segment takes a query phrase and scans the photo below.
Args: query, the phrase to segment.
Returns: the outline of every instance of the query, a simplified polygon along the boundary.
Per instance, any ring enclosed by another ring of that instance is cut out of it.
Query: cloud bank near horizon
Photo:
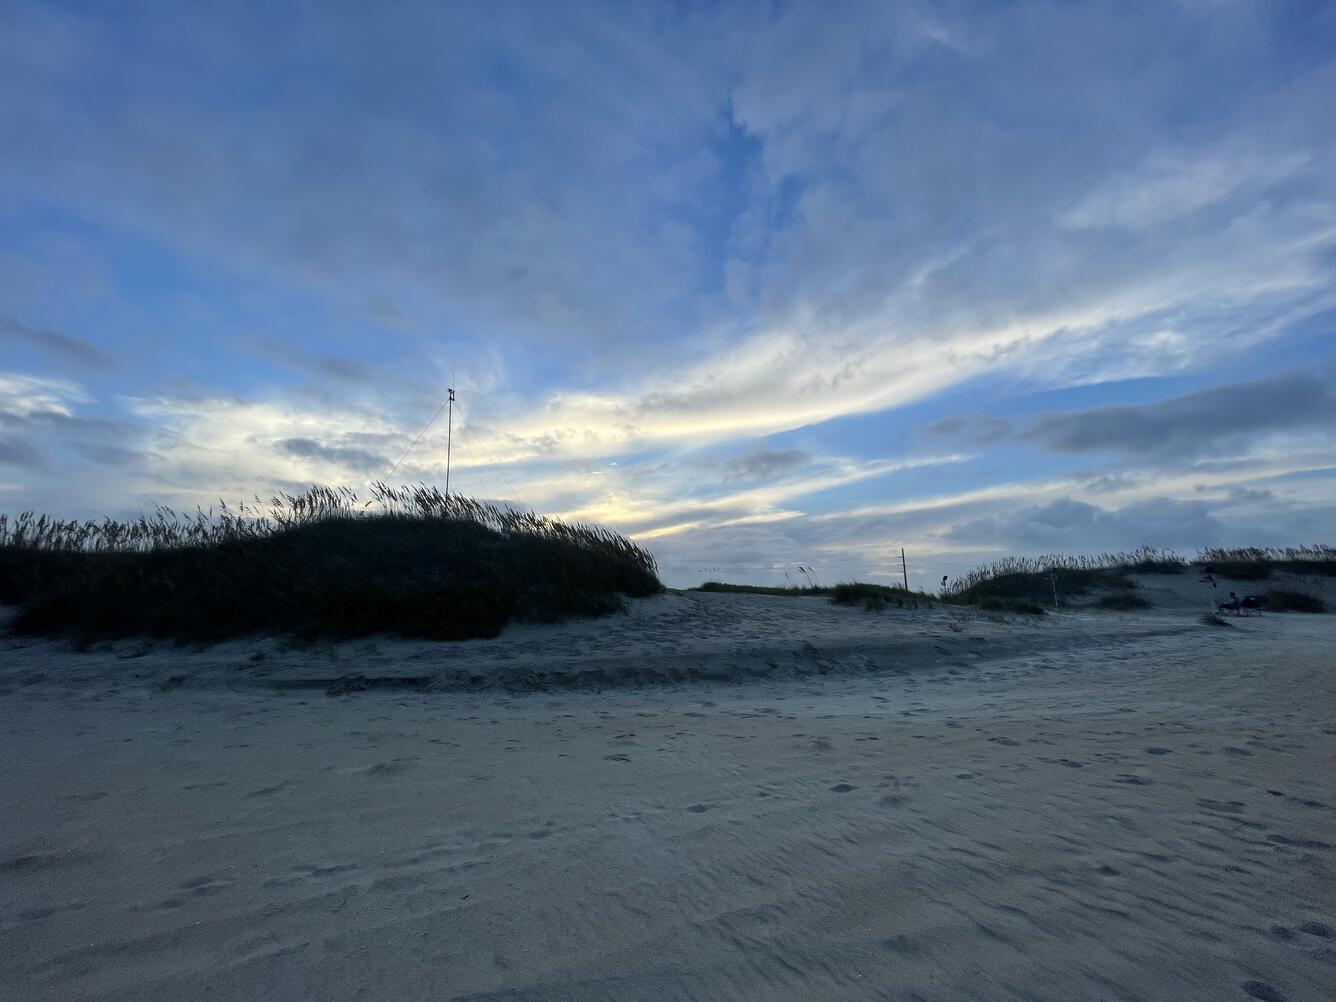
[[[483,14],[411,2],[374,15],[351,8],[192,11],[144,2],[113,11],[21,2],[0,10],[0,123],[13,142],[0,171],[0,506],[78,514],[199,503],[385,477],[453,384],[459,389],[451,480],[459,490],[615,526],[652,546],[672,584],[713,576],[775,581],[799,562],[831,577],[891,576],[901,544],[920,556],[924,583],[996,552],[1319,541],[1336,522],[1336,133],[1336,14],[1327,8],[1238,2],[1150,5],[855,5],[837,18],[803,6],[513,5]],[[413,449],[394,479],[442,481],[446,430],[437,423]]]

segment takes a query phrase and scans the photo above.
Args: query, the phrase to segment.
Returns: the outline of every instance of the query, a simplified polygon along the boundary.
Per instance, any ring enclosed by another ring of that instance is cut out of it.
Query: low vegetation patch
[[[1216,613],[1206,613],[1201,616],[1200,620],[1204,625],[1220,627],[1232,627],[1232,624]]]
[[[814,595],[825,595],[830,593],[830,589],[818,586],[767,586],[736,584],[712,581],[708,581],[690,590],[706,592],[757,594],[795,597]]]
[[[11,626],[19,634],[66,634],[85,640],[142,634],[206,642],[253,632],[283,632],[305,637],[352,637],[380,633],[445,640],[495,636],[509,619],[548,620],[620,610],[623,596],[646,596],[662,590],[652,555],[615,533],[488,505],[426,487],[396,489],[377,484],[365,505],[350,491],[316,488],[304,495],[276,497],[268,511],[245,509],[181,517],[167,509],[135,522],[62,522],[28,515],[0,522],[0,599],[23,604]]]
[[[1264,597],[1265,608],[1269,611],[1280,612],[1323,613],[1328,611],[1325,602],[1319,597],[1304,593],[1293,591],[1280,590],[1267,592]]]
[[[900,587],[868,582],[847,582],[829,586],[769,586],[734,584],[710,581],[702,584],[691,590],[709,592],[755,594],[792,597],[811,596],[828,596],[833,603],[863,607],[873,611],[881,610],[893,605],[899,608],[918,608],[921,604],[930,607],[936,599],[922,592],[907,591]]]
[[[931,606],[933,601],[932,597],[922,593],[879,584],[863,582],[847,582],[835,585],[830,592],[832,602],[845,605],[860,605],[871,611],[878,611],[893,605],[899,608],[918,608],[920,604]]]

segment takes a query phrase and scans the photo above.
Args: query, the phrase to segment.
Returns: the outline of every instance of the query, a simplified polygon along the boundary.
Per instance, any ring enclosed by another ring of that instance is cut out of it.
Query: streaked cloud
[[[20,344],[30,346],[65,367],[79,369],[109,370],[115,367],[116,361],[109,353],[89,342],[54,329],[33,327],[12,317],[0,313],[0,343]]]
[[[1224,451],[1240,453],[1257,440],[1276,432],[1309,429],[1336,430],[1336,381],[1329,372],[1326,378],[1296,374],[1218,387],[1143,405],[1106,406],[1075,413],[1043,414],[1016,438],[1066,452],[1110,452],[1161,457],[1199,456]]]

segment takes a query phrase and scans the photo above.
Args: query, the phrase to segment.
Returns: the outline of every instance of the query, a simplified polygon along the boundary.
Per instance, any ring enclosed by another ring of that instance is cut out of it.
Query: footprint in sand
[[[284,782],[278,784],[250,791],[245,795],[250,798],[256,798],[271,795],[280,792],[286,788],[288,784]]]
[[[1160,747],[1152,747],[1144,749],[1147,754],[1159,756],[1162,755],[1172,754],[1172,749]]]
[[[1329,805],[1320,801],[1295,797],[1291,799],[1302,806],[1314,809],[1328,809]]]
[[[87,907],[87,902],[72,902],[67,904],[33,907],[21,910],[18,914],[18,919],[22,922],[30,922],[39,921],[60,913],[82,910]]]
[[[1288,1002],[1288,997],[1267,983],[1253,980],[1242,983],[1243,991],[1251,998],[1264,1002]]]
[[[369,767],[365,771],[367,776],[382,776],[399,774],[409,769],[415,761],[419,760],[415,757],[400,757],[387,762],[379,763]]]
[[[1238,801],[1230,801],[1226,802],[1209,799],[1198,799],[1197,804],[1207,810],[1219,813],[1232,814],[1239,814],[1243,812],[1244,804]]]
[[[1277,844],[1291,847],[1307,849],[1333,849],[1332,845],[1315,839],[1295,838],[1276,833],[1267,836],[1267,841]]]
[[[211,875],[203,875],[183,882],[178,885],[180,889],[189,891],[192,895],[201,896],[213,894],[232,886],[232,881],[219,879]]]
[[[712,805],[709,805],[697,803],[689,806],[685,809],[689,812],[699,814],[712,809]]]
[[[831,787],[830,790],[837,793],[846,793],[857,789],[857,787],[846,783],[840,783]]]
[[[1336,938],[1336,932],[1329,926],[1324,923],[1316,922],[1304,922],[1299,927],[1300,931],[1310,935],[1329,940]]]

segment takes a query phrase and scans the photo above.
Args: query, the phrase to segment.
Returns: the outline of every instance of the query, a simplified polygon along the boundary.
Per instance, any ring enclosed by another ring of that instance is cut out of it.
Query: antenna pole
[[[902,572],[905,592],[908,592],[907,567],[904,548],[901,548],[902,568]]]
[[[453,404],[455,400],[455,390],[452,388],[448,388],[448,423],[447,446],[447,467],[445,487],[445,492],[448,497],[450,491],[449,485],[452,443],[452,432]]]

